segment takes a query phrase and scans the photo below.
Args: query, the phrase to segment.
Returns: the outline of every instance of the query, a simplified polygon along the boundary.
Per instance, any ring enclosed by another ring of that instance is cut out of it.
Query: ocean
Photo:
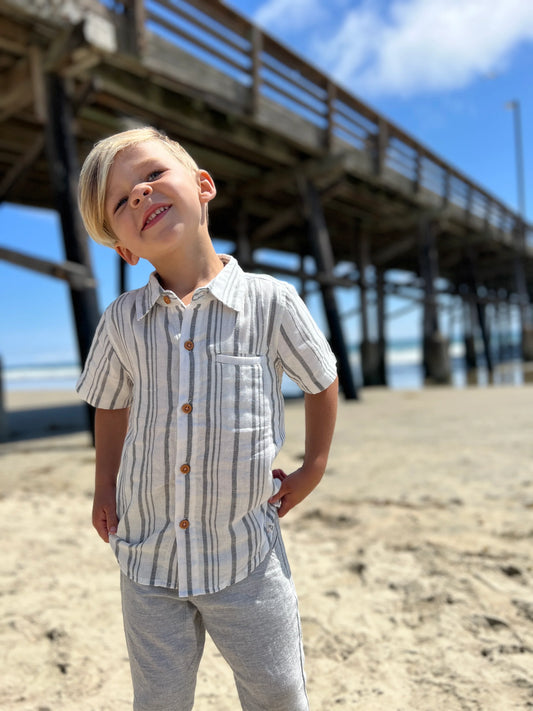
[[[80,373],[80,365],[75,362],[51,362],[49,363],[29,363],[17,365],[5,365],[3,369],[3,385],[5,390],[72,390]],[[417,340],[408,339],[391,343],[386,355],[388,386],[393,389],[418,389],[423,387],[422,356],[420,344]],[[516,346],[507,355],[506,363],[496,367],[491,382],[483,363],[476,371],[473,383],[482,386],[493,384],[507,384],[520,385],[529,380],[527,369],[523,366],[518,356],[518,350]],[[450,352],[452,371],[452,387],[464,387],[472,382],[467,380],[464,361],[464,346],[462,341],[451,343]],[[350,353],[356,383],[360,385],[360,366],[357,346],[352,346]],[[301,392],[288,378],[283,380],[283,391],[286,396],[293,397]]]

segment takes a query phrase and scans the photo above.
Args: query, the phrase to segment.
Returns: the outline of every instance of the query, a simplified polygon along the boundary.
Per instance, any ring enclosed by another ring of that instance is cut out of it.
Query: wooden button
[[[190,414],[192,411],[192,406],[190,403],[186,403],[181,407],[182,411],[186,414]]]
[[[171,302],[171,298],[167,295],[166,294],[163,298],[163,299],[166,304],[170,304]]]
[[[190,471],[190,466],[187,464],[182,464],[180,468],[181,473],[186,474],[188,474]]]
[[[190,524],[188,520],[186,519],[182,519],[184,520],[180,521],[179,526],[181,529],[186,530],[189,526]]]
[[[194,347],[194,344],[192,340],[187,340],[186,342],[185,340],[184,346],[187,350],[192,351]]]

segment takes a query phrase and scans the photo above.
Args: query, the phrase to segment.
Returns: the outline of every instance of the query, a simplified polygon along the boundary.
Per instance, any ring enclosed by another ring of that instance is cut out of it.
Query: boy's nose
[[[152,191],[151,186],[147,185],[139,185],[132,191],[131,198],[132,203],[135,207],[139,205],[143,197],[148,196]]]

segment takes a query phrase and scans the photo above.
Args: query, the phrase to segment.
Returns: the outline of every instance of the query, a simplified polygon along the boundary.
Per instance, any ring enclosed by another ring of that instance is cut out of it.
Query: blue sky
[[[533,218],[533,3],[517,0],[496,3],[489,0],[278,0],[227,0],[227,4],[262,25],[266,30],[423,143],[513,208],[517,207],[517,193],[512,114],[504,105],[511,100],[519,100],[522,114],[527,217]],[[77,360],[67,284],[0,261],[0,355],[6,365]],[[6,204],[0,206],[1,225],[0,245],[58,261],[64,259],[57,215]],[[92,249],[93,264],[99,284],[99,300],[102,310],[117,294],[117,264],[110,249],[94,245]],[[388,331],[391,338],[414,337],[419,331],[419,314],[415,312],[389,322]],[[147,264],[129,270],[129,283],[132,288],[143,284],[151,268]],[[355,295],[342,298],[343,309],[355,305]],[[320,323],[320,310],[316,300],[310,304]],[[395,312],[403,303],[392,300],[387,307]],[[357,333],[357,322],[348,323],[351,333]]]

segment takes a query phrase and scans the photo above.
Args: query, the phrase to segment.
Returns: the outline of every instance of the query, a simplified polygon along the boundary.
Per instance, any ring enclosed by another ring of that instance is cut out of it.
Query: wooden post
[[[490,335],[487,326],[485,310],[485,305],[481,301],[479,295],[474,252],[471,248],[465,254],[464,262],[467,268],[466,274],[472,296],[472,305],[476,312],[481,334],[485,359],[489,377],[492,377],[493,369],[490,344]]]
[[[359,252],[358,263],[360,275],[361,338],[360,351],[362,379],[365,386],[384,385],[384,354],[382,350],[384,342],[380,344],[380,328],[381,324],[380,311],[380,297],[379,284],[377,291],[378,308],[377,319],[378,341],[372,339],[370,335],[368,295],[368,285],[366,280],[367,270],[369,263],[369,243],[367,234],[361,234],[359,240]],[[384,308],[382,293],[381,309]]]
[[[438,256],[436,246],[435,224],[423,218],[420,222],[420,270],[425,284],[425,295],[423,317],[423,363],[425,380],[430,383],[437,384],[449,384],[451,380],[451,372],[448,343],[439,330],[438,307],[435,289],[435,282],[438,277]]]
[[[248,230],[248,215],[244,205],[241,205],[239,209],[237,224],[236,247],[236,257],[241,267],[245,270],[251,269],[253,264],[253,255],[250,242]]]
[[[490,333],[487,321],[486,310],[486,304],[481,302],[478,298],[476,302],[477,312],[482,338],[484,348],[484,352],[487,370],[490,378],[492,378],[493,372],[493,363],[491,350]]]
[[[358,250],[359,287],[360,301],[361,325],[361,344],[369,341],[368,309],[367,288],[367,283],[366,276],[368,264],[368,236],[359,231]]]
[[[91,260],[86,236],[77,207],[77,186],[79,171],[72,127],[71,107],[62,79],[55,75],[48,75],[47,80],[47,99],[48,119],[46,127],[46,144],[52,188],[62,227],[63,240],[66,257],[69,261],[83,265],[92,276]],[[76,286],[71,284],[70,291],[76,330],[79,355],[81,363],[85,362],[99,318],[96,288],[92,286]],[[91,430],[93,426],[92,407],[90,413]]]
[[[477,369],[477,362],[474,327],[475,322],[474,309],[474,305],[470,299],[464,299],[463,304],[464,340],[465,348],[465,363],[467,374],[467,380],[470,380],[469,376]]]
[[[118,262],[119,286],[119,293],[121,294],[127,291],[127,262],[118,255],[117,254]]]
[[[375,135],[375,154],[374,167],[375,173],[379,176],[383,174],[386,165],[387,151],[389,139],[387,123],[380,116],[377,126],[378,129]]]
[[[443,196],[442,207],[445,208],[448,206],[450,200],[451,184],[451,178],[449,170],[446,168],[444,169],[443,186]]]
[[[420,192],[421,187],[422,175],[422,157],[420,151],[417,151],[415,158],[414,176],[413,183],[413,191],[416,193]]]
[[[325,147],[330,153],[333,147],[334,133],[335,102],[336,96],[336,87],[331,80],[327,80],[327,124],[325,132]]]
[[[306,254],[302,252],[299,256],[300,266],[300,272],[301,276],[300,283],[300,295],[303,301],[306,301],[307,297],[307,282],[308,282],[305,269],[305,262]]]
[[[145,28],[146,20],[146,14],[144,0],[130,0],[125,6],[125,13],[128,24],[127,30],[132,52],[132,53],[141,58],[144,54],[146,45],[146,32]]]
[[[494,346],[496,354],[497,365],[502,365],[505,361],[505,348],[504,331],[505,317],[504,308],[502,302],[498,301],[494,305],[493,309],[494,313],[494,329],[496,341]]]
[[[515,247],[514,270],[516,287],[519,298],[520,319],[521,327],[521,342],[522,360],[525,362],[533,362],[533,327],[531,321],[531,310],[529,296],[525,274],[524,265],[525,227],[524,222],[520,221],[515,228]]]
[[[386,320],[385,297],[385,271],[382,269],[377,269],[377,279],[376,283],[377,293],[377,321],[378,339],[377,343],[379,360],[377,373],[380,385],[387,385],[386,358],[386,338],[385,334]]]
[[[309,236],[312,252],[314,256],[318,271],[328,275],[333,275],[335,262],[328,231],[321,203],[316,189],[310,180],[305,180],[300,185],[309,222]],[[357,392],[354,381],[336,299],[334,288],[331,284],[321,282],[320,286],[323,298],[326,316],[328,321],[332,349],[337,358],[338,364],[339,381],[346,399],[357,399]]]

